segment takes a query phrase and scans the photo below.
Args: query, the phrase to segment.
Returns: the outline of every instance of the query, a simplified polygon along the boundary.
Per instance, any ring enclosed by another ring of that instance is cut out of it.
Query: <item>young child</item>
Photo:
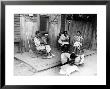
[[[68,53],[62,53],[61,56],[61,63],[63,64],[67,62],[68,62],[68,63],[62,66],[61,65],[60,74],[68,75],[69,76],[72,72],[79,71],[78,67],[75,65],[75,58],[77,57],[73,52],[72,54]]]
[[[77,31],[77,35],[75,36],[74,37],[75,43],[74,41],[73,47],[74,45],[74,51],[77,55],[78,54],[78,50],[80,54],[80,47],[82,46],[82,42],[83,38],[81,35],[81,32],[79,31]]]
[[[76,71],[79,71],[79,68],[76,66],[83,64],[84,62],[84,54],[77,55],[74,53],[69,54],[71,53],[62,53],[61,56],[61,63],[63,64],[67,62],[68,62],[68,63],[62,66],[61,67],[60,74],[70,75],[72,73]]]

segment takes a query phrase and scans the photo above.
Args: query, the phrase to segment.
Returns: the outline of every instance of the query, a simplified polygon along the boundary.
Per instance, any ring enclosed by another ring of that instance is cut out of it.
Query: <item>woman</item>
[[[59,45],[60,44],[62,52],[69,51],[70,44],[69,43],[69,37],[66,30],[65,32],[64,30],[63,35],[62,33],[58,41]]]
[[[40,36],[40,33],[38,32],[36,32],[36,37],[35,35],[34,40],[36,47],[36,49],[40,51],[46,51],[48,57],[46,58],[52,58],[51,49],[50,45],[46,44],[41,44],[41,40],[42,40]]]

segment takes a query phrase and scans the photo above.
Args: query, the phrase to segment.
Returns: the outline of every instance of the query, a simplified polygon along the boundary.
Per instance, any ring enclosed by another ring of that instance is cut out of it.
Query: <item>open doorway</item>
[[[40,32],[47,33],[48,33],[49,25],[49,16],[43,15],[41,15],[40,18]]]

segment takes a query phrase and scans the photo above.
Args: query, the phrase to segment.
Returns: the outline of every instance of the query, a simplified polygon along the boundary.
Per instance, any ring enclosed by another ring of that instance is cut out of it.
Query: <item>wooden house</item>
[[[29,51],[29,46],[30,48],[29,42],[30,38],[35,36],[35,32],[38,31],[40,31],[42,33],[48,33],[49,35],[49,41],[51,46],[53,47],[57,47],[57,42],[59,34],[60,33],[64,31],[64,30],[68,31],[68,33],[71,39],[70,38],[70,43],[72,43],[73,37],[76,33],[78,31],[80,31],[82,36],[83,36],[84,40],[83,44],[85,49],[97,49],[97,15],[93,14],[88,15],[72,14],[73,15],[65,14],[15,14],[14,17],[14,39],[15,45],[18,41],[19,43],[21,39],[23,40],[23,44],[26,49],[26,51]]]

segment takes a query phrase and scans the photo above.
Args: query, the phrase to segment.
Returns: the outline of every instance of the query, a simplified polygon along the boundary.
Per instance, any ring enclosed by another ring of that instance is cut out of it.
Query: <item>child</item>
[[[67,62],[68,62],[68,63],[62,66],[61,67],[60,74],[70,75],[72,72],[79,71],[78,67],[76,66],[83,64],[84,64],[84,54],[77,55],[74,53],[69,54],[71,53],[62,53],[61,56],[61,63],[63,64]]]
[[[62,66],[61,65],[60,74],[70,75],[72,72],[79,71],[78,67],[75,65],[75,58],[77,57],[73,52],[72,54],[68,53],[62,53],[61,56],[61,63],[63,64],[67,62],[68,62],[68,63]]]
[[[82,42],[83,38],[81,35],[81,32],[79,31],[77,31],[77,35],[75,36],[74,37],[75,43],[74,41],[73,47],[74,45],[74,51],[77,55],[78,53],[78,49],[80,54],[80,47],[82,46]]]

